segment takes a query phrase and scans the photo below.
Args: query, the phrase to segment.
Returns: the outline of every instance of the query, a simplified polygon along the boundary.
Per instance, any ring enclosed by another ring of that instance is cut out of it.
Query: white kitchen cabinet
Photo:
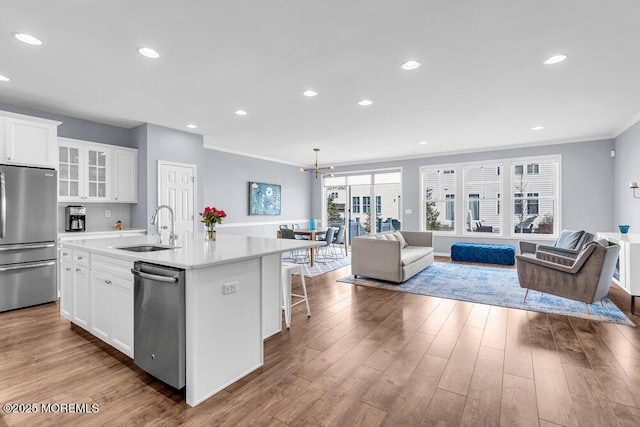
[[[134,323],[134,284],[133,279],[129,280],[125,280],[114,276],[113,281],[113,307],[114,307],[112,344],[121,351],[131,357],[133,357]]]
[[[68,262],[62,262],[59,264],[60,272],[60,314],[71,321],[73,321],[74,287],[74,265]]]
[[[57,127],[60,122],[0,111],[0,162],[10,164],[57,168]]]
[[[107,202],[111,200],[111,148],[102,144],[97,144],[66,138],[58,138],[59,188],[58,202]]]
[[[74,267],[74,287],[73,322],[79,326],[89,331],[91,330],[90,324],[91,318],[91,288],[90,283],[89,268],[76,265]]]
[[[66,138],[58,138],[59,144],[58,150],[59,174],[59,202],[106,202],[133,203],[137,202],[137,150]]]
[[[114,148],[112,151],[113,155],[113,201],[119,203],[137,203],[137,187],[138,183],[137,170],[137,150],[129,149]]]
[[[92,316],[91,332],[104,341],[108,342],[112,335],[114,314],[113,305],[113,282],[108,275],[98,271],[91,271],[91,318]]]

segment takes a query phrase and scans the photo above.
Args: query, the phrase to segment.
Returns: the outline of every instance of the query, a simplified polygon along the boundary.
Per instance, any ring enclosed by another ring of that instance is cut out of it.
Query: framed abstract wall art
[[[281,215],[281,185],[263,183],[249,182],[249,215]]]

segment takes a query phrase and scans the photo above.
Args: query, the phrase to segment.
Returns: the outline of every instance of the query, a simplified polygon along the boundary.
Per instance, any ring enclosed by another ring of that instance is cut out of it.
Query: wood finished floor
[[[133,365],[131,360],[59,316],[57,303],[0,314],[0,403],[98,403],[100,412],[91,414],[1,414],[0,425],[203,425],[207,426],[270,425],[404,426],[421,425],[540,425],[631,426],[640,424],[640,332],[638,328],[579,319],[362,287],[334,281],[350,273],[349,267],[307,280],[313,316],[307,320],[303,305],[295,306],[291,329],[265,341],[265,366],[195,408],[187,407],[183,395],[163,385]],[[609,295],[637,325],[640,317],[628,314],[628,297],[617,287]]]

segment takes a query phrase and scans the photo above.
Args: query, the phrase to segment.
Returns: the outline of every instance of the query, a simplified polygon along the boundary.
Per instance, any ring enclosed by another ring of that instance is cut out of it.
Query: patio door
[[[353,237],[385,231],[399,230],[401,226],[402,198],[401,171],[397,170],[376,171],[363,173],[336,174],[332,177],[324,178],[325,199],[326,199],[324,216],[326,224],[333,225],[343,224],[347,227],[349,243]]]

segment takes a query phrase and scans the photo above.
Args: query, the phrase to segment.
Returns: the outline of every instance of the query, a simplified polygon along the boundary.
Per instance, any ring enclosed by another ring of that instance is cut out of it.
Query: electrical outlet
[[[223,293],[226,294],[234,293],[238,291],[238,282],[234,282],[226,284],[223,287]]]
[[[104,212],[105,218],[110,218],[111,216],[111,210],[107,209]]]

